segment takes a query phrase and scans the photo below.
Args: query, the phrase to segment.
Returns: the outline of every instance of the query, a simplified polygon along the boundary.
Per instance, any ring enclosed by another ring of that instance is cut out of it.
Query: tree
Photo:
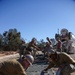
[[[3,43],[3,49],[6,50],[17,50],[19,46],[19,45],[21,42],[21,33],[16,30],[18,29],[9,29],[9,31],[5,31],[3,34],[3,41],[2,39]]]

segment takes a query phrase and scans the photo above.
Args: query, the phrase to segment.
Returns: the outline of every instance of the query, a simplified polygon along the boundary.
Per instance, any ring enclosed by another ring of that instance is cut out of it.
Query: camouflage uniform
[[[23,67],[19,62],[15,60],[10,60],[12,61],[5,61],[1,63],[0,64],[0,75],[26,75],[26,73]]]
[[[30,48],[27,50],[31,52],[31,53],[34,57],[35,58],[36,57],[36,53],[39,48],[37,47],[36,43],[31,42],[29,43],[27,48]]]
[[[52,63],[48,64],[50,65],[44,70],[47,70],[53,67],[55,66],[53,65],[55,65],[60,68],[61,68],[61,75],[72,75],[70,73],[74,72],[75,70],[75,60],[74,60],[69,56],[71,55],[66,54],[68,53],[62,52],[58,54],[58,58],[56,62]]]
[[[23,45],[20,45],[19,50],[20,60],[22,56],[22,54],[23,56],[26,50],[26,48],[25,44],[21,44]]]

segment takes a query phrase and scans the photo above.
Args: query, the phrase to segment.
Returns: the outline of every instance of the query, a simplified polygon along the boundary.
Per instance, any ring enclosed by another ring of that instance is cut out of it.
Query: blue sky
[[[7,30],[16,28],[16,29],[21,32],[21,36],[25,39],[27,40],[25,41],[29,41],[34,37],[38,38],[36,39],[38,40],[42,39],[46,40],[46,37],[54,38],[55,34],[55,32],[56,34],[59,27],[59,32],[62,28],[66,28],[70,31],[74,33],[72,34],[75,34],[75,0],[0,0],[0,31],[1,35],[4,31],[9,31]]]

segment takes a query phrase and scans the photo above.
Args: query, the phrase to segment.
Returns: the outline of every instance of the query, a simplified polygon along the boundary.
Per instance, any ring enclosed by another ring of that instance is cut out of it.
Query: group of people
[[[17,59],[5,61],[1,63],[0,64],[0,75],[26,75],[26,71],[30,65],[32,65],[35,59],[36,54],[37,50],[41,50],[40,49],[36,44],[36,40],[37,39],[33,38],[30,43],[29,43],[27,47],[25,46],[25,42],[21,42],[23,43],[21,44],[23,47],[24,51],[22,53],[22,47],[20,46],[21,51],[20,51],[20,59],[16,60]],[[71,75],[71,73],[75,71],[75,60],[73,58],[72,59],[70,55],[66,53],[61,51],[60,49],[61,49],[61,45],[59,48],[59,44],[57,44],[57,48],[58,46],[57,50],[59,51],[54,50],[52,44],[51,40],[47,37],[48,38],[46,38],[48,42],[46,42],[46,47],[45,45],[44,49],[43,53],[44,51],[44,56],[48,55],[47,56],[49,65],[48,66],[48,67],[43,70],[43,72],[47,72],[49,68],[50,70],[51,68],[56,66],[57,68],[58,66],[58,69],[56,73],[56,75]],[[57,40],[60,42],[58,38]],[[23,53],[23,56],[21,56],[22,55]]]
[[[30,43],[29,43],[27,47],[26,46],[25,41],[22,41],[19,47],[19,51],[20,57],[19,59],[14,59],[5,61],[0,63],[0,75],[26,75],[26,71],[29,67],[30,66],[33,64],[36,51],[36,50],[40,50],[39,49],[36,45],[36,40],[37,39],[33,38]],[[33,48],[34,48],[34,49],[33,50]]]
[[[56,40],[56,44],[54,49],[54,47],[52,43],[52,42],[49,37],[46,37],[47,42],[45,42],[45,45],[41,48],[37,46],[36,42],[37,42],[36,38],[32,38],[32,39],[27,45],[29,46],[26,46],[26,42],[23,41],[20,46],[19,51],[20,57],[20,59],[22,55],[26,55],[27,53],[31,53],[29,54],[33,55],[34,59],[36,56],[37,51],[42,51],[44,53],[44,57],[47,56],[49,55],[47,54],[54,52],[55,51],[60,52],[64,52],[69,53],[70,49],[71,51],[72,43],[68,42],[70,40],[62,41],[60,37],[57,37]]]

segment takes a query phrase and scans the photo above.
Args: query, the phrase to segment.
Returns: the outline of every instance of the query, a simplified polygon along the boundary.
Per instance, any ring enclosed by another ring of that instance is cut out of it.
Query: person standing
[[[20,60],[25,53],[26,49],[26,42],[24,41],[22,41],[19,47],[19,50]]]
[[[27,50],[31,52],[31,53],[34,57],[35,58],[37,50],[40,50],[36,44],[36,38],[32,38],[31,42],[29,42],[27,49]]]
[[[57,44],[56,45],[56,49],[58,52],[62,52],[62,43],[59,37],[56,38]]]
[[[49,54],[50,52],[50,54],[56,51],[53,49],[52,41],[48,38],[50,37],[48,37],[46,38],[48,42],[46,42],[46,46]]]

